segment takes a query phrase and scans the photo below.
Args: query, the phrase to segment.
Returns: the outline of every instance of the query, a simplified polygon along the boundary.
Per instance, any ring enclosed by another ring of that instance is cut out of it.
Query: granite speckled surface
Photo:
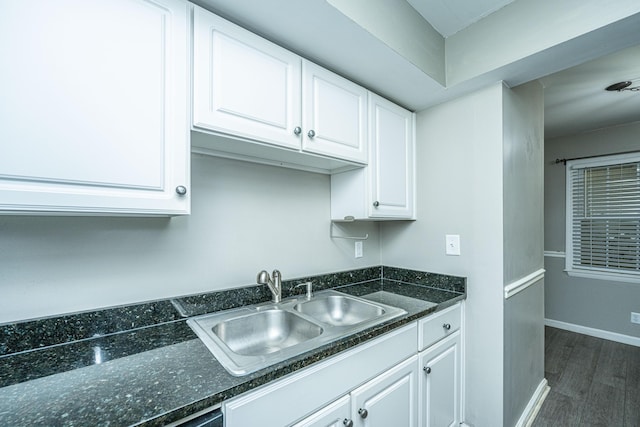
[[[332,288],[355,295],[393,301],[406,310],[407,314],[336,341],[249,375],[237,378],[229,374],[188,327],[172,303],[166,301],[67,316],[0,327],[2,339],[20,334],[31,337],[24,346],[3,342],[6,350],[0,358],[0,425],[63,426],[164,425],[219,404],[225,400],[269,382],[394,329],[465,298],[464,279],[445,276],[428,283],[427,276],[405,270],[395,269],[387,274],[388,267],[373,267],[353,271],[286,281],[286,289],[308,280],[313,280],[316,290]],[[231,303],[243,305],[270,300],[268,289],[265,297],[259,289],[247,290],[223,295],[219,293],[186,297],[192,315],[219,310]],[[65,326],[80,321],[85,321],[82,334],[70,334]],[[413,284],[404,281],[411,277],[419,277],[422,282]],[[63,333],[46,329],[62,327]],[[305,292],[300,287],[293,292]],[[412,298],[393,297],[405,295]]]
[[[101,363],[139,353],[142,348],[146,351],[174,344],[194,338],[192,331],[184,321],[163,324],[114,335],[92,339],[73,342],[63,345],[54,346],[38,350],[18,353],[9,357],[0,358],[0,387],[11,385],[30,380]]]
[[[169,301],[159,301],[154,303],[140,304],[68,315],[31,321],[8,325],[0,325],[0,356],[17,352],[90,338],[153,325],[178,319],[179,315]]]
[[[403,269],[386,266],[382,266],[382,275],[384,279],[415,285],[423,285],[428,287],[460,293],[466,293],[466,278],[462,277],[445,275],[441,274]]]

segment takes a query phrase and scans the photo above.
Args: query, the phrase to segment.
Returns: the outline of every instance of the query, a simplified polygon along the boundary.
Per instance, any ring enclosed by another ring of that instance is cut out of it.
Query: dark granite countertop
[[[294,290],[293,285],[313,279],[317,290],[332,288],[349,294],[366,297],[374,293],[372,299],[402,308],[407,311],[405,315],[349,336],[249,375],[238,377],[230,375],[189,328],[174,306],[180,307],[184,315],[194,315],[269,300],[262,287],[246,288],[239,290],[181,298],[176,305],[166,301],[9,325],[0,325],[0,425],[15,426],[85,426],[164,425],[218,405],[223,401],[371,339],[464,299],[466,294],[466,281],[462,278],[383,267],[376,267],[348,272],[284,282],[285,297],[303,289]],[[130,315],[128,330],[108,320],[117,317],[118,322]],[[52,334],[51,328],[65,333]],[[94,325],[104,323],[99,329]]]

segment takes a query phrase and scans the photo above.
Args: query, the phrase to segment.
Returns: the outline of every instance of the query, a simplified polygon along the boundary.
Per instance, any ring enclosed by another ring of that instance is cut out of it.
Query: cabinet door
[[[460,421],[460,347],[460,333],[457,332],[449,337],[420,354],[420,366],[422,370],[420,381],[420,427],[432,427],[457,426]]]
[[[349,424],[350,416],[350,397],[347,395],[329,405],[299,422],[294,424],[292,427],[344,427]]]
[[[0,210],[14,212],[75,212],[131,214],[182,214],[189,212],[189,195],[176,194],[176,186],[189,186],[188,50],[189,5],[181,0],[97,0],[89,2],[74,0],[25,0],[3,2],[0,18],[0,52],[3,59],[0,74]]]
[[[298,56],[203,9],[195,6],[194,17],[193,103],[193,126],[300,150],[300,136],[295,133],[295,128],[301,126],[300,86],[301,78],[301,60]],[[241,141],[229,141],[229,143],[247,144]]]
[[[352,417],[355,426],[370,427],[412,427],[417,426],[417,356],[414,356],[352,392]]]
[[[370,217],[395,218],[403,218],[410,219],[414,217],[414,114],[377,95],[369,93],[369,114],[371,149],[369,166],[370,170],[371,194],[369,209]]]
[[[309,152],[357,162],[367,164],[367,90],[325,69],[307,61],[303,61],[303,150]]]

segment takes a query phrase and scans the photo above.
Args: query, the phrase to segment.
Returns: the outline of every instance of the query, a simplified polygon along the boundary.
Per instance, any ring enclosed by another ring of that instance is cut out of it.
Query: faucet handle
[[[306,288],[306,297],[307,299],[311,299],[313,295],[312,290],[313,282],[311,281],[307,281],[309,282],[304,282],[297,285],[293,288],[299,288],[297,287],[305,286]]]
[[[257,283],[260,284],[267,284],[270,280],[270,278],[268,272],[264,270],[263,270],[259,272],[257,276]]]

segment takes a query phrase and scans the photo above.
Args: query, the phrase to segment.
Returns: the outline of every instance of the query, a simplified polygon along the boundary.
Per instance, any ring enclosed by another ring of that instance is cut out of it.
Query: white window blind
[[[568,161],[567,167],[567,271],[572,274],[598,278],[609,278],[640,282],[640,156],[627,156],[601,157],[595,159]]]

